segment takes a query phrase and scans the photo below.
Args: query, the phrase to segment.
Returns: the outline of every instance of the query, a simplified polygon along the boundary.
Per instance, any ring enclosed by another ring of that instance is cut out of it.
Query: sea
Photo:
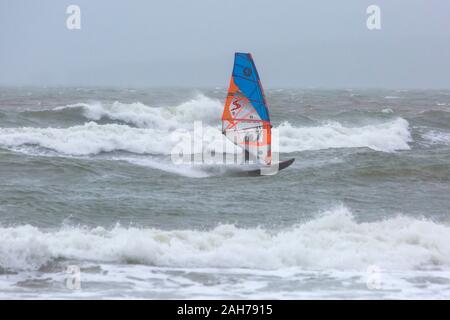
[[[0,87],[0,299],[450,299],[450,90],[326,89],[269,88],[266,93],[273,129],[278,133],[279,159],[296,158],[293,164],[275,175],[254,177],[239,174],[226,163],[174,163],[172,150],[186,142],[198,121],[211,136],[221,137],[221,117],[227,88]]]

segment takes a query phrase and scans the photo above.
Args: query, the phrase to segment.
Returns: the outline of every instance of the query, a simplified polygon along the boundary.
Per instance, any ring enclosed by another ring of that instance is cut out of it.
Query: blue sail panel
[[[233,75],[234,82],[245,96],[251,103],[262,120],[270,122],[269,114],[265,98],[257,70],[250,53],[235,53],[235,58],[232,77]]]

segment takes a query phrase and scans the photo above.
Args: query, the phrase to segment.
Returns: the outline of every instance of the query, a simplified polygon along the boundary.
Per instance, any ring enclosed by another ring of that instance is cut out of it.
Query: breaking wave
[[[8,270],[24,270],[37,269],[56,259],[90,260],[100,262],[130,263],[166,267],[200,267],[272,269],[288,267],[298,267],[306,269],[316,269],[329,268],[351,270],[365,269],[369,265],[376,265],[385,269],[410,270],[420,268],[435,267],[450,268],[450,230],[448,226],[430,221],[401,216],[376,222],[357,223],[346,207],[340,206],[324,213],[310,221],[277,231],[260,228],[240,228],[233,225],[220,225],[211,230],[176,230],[168,231],[151,228],[126,228],[117,226],[109,230],[99,227],[93,229],[67,226],[55,231],[45,231],[29,225],[0,228],[0,268]]]
[[[139,103],[126,104],[117,102],[110,104],[95,103],[89,104],[81,103],[42,111],[47,117],[49,112],[67,112],[72,118],[76,109],[88,122],[78,125],[62,128],[49,127],[45,128],[28,127],[16,128],[0,128],[0,146],[12,148],[29,145],[37,146],[68,155],[92,155],[104,152],[121,151],[142,154],[170,154],[173,147],[179,144],[186,133],[192,133],[194,121],[203,121],[204,129],[208,136],[206,140],[218,142],[211,147],[218,152],[223,152],[223,146],[230,143],[220,133],[219,120],[223,105],[217,100],[200,95],[193,99],[174,107],[152,107]],[[355,127],[345,126],[338,122],[318,123],[312,126],[297,127],[285,121],[278,127],[280,135],[280,152],[292,152],[333,148],[349,148],[366,147],[378,151],[388,152],[410,149],[408,143],[412,141],[408,122],[400,117],[380,123]],[[97,123],[101,118],[121,122],[101,124]]]
[[[169,130],[177,130],[175,129],[190,127],[194,121],[202,121],[207,122],[210,120],[217,122],[220,117],[222,110],[222,105],[219,101],[203,95],[198,95],[197,97],[174,107],[151,107],[138,102],[128,104],[117,102],[111,104],[95,103],[88,104],[86,103],[79,103],[62,107],[58,107],[52,110],[59,111],[69,111],[74,108],[82,111],[83,116],[90,120],[97,121],[103,118],[120,121],[142,128],[155,128]]]
[[[397,150],[410,150],[408,143],[412,141],[408,122],[400,117],[394,120],[379,124],[362,126],[363,127],[346,127],[337,122],[328,122],[321,126],[313,127],[294,127],[287,122],[284,123],[278,127],[280,131],[280,150],[283,152],[291,152],[309,150],[316,150],[334,148],[347,148],[366,147],[378,151],[391,152]]]
[[[11,147],[16,147],[26,145],[35,145],[69,155],[88,155],[114,151],[128,151],[134,153],[163,153],[167,150],[165,141],[160,139],[155,139],[155,135],[163,135],[167,132],[150,129],[133,128],[126,125],[112,124],[100,125],[94,122],[85,123],[87,124],[65,128],[0,128],[0,145]]]

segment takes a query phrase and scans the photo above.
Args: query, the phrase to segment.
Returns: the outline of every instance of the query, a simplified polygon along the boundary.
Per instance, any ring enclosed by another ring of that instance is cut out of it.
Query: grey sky
[[[252,52],[264,85],[268,87],[391,87],[414,88],[450,88],[450,2],[443,0],[388,0],[384,1],[348,0],[344,1],[328,0],[291,1],[283,0],[162,0],[158,1],[56,0],[0,0],[0,85],[49,85],[176,86],[228,86],[234,51]],[[366,27],[366,7],[374,3],[381,7],[382,31],[369,31]],[[74,3],[81,7],[81,30],[71,31],[66,29],[66,7]]]

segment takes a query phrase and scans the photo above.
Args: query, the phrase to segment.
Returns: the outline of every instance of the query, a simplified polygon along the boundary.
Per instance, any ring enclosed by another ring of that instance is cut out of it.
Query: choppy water
[[[171,163],[169,154],[183,132],[192,132],[193,121],[200,120],[220,136],[220,118],[226,89],[0,88],[0,297],[53,298],[95,297],[188,298],[450,298],[450,91],[273,89],[266,92],[274,125],[279,130],[281,158],[296,157],[296,163],[276,176],[252,178],[231,175],[223,166],[181,166]],[[72,264],[81,268],[81,290],[70,290],[66,281],[72,276],[64,271]]]

